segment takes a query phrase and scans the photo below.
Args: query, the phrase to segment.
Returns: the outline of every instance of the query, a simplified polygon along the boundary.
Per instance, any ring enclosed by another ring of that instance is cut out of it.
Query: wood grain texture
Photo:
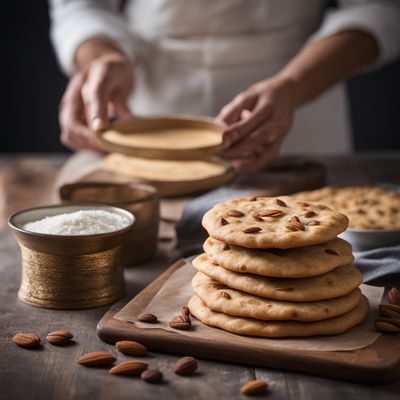
[[[400,383],[376,387],[263,368],[255,368],[218,362],[200,360],[199,371],[193,378],[177,377],[170,371],[179,356],[151,352],[149,357],[144,358],[153,367],[157,366],[164,372],[166,383],[162,385],[151,385],[132,378],[109,376],[106,370],[85,368],[76,364],[76,359],[85,352],[95,350],[107,350],[115,352],[114,347],[101,341],[96,334],[96,326],[108,307],[89,310],[73,311],[52,311],[27,306],[17,300],[16,296],[20,279],[20,254],[16,243],[8,229],[4,228],[0,233],[0,387],[1,399],[129,399],[133,397],[139,399],[174,399],[179,398],[202,399],[245,399],[239,392],[240,386],[253,377],[269,380],[270,388],[269,393],[263,397],[272,400],[321,400],[352,400],[356,399],[387,400],[397,399],[400,388]],[[0,215],[3,225],[8,214],[23,208],[50,203],[50,187],[65,156],[13,156],[0,156]],[[127,301],[138,293],[156,277],[177,257],[169,242],[163,242],[155,259],[145,264],[125,270]],[[323,159],[327,169],[329,183],[361,183],[360,179],[367,179],[352,158],[330,157]],[[400,169],[400,154],[386,156],[374,154],[363,159],[363,163],[371,162],[368,168],[375,172],[373,178],[379,181],[396,182],[396,175],[392,172]],[[17,347],[10,338],[18,331],[31,331],[39,333],[44,343],[42,350],[28,350]],[[58,347],[47,345],[45,335],[56,328],[67,328],[75,334],[75,343],[68,347]],[[118,354],[118,360],[130,359]]]
[[[367,383],[383,384],[392,382],[400,378],[400,341],[397,335],[382,335],[376,342],[369,346],[358,350],[337,352],[309,351],[296,351],[285,349],[277,349],[272,346],[265,350],[242,342],[240,336],[233,342],[206,338],[200,339],[185,335],[159,329],[140,329],[129,323],[114,319],[111,309],[98,324],[98,334],[102,340],[113,343],[119,340],[130,339],[139,341],[154,350],[179,354],[185,354],[189,352],[195,356],[243,364],[277,368],[303,372],[345,380]],[[139,315],[173,273],[186,264],[182,259],[175,263],[131,301],[127,305],[130,315]]]

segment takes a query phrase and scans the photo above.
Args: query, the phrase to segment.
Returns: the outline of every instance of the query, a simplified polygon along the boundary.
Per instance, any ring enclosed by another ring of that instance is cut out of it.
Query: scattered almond
[[[172,328],[180,330],[189,330],[191,327],[190,317],[188,321],[188,317],[180,315],[176,316],[174,316],[169,323],[169,326]]]
[[[391,304],[380,304],[379,307],[380,312],[383,316],[391,318],[400,318],[400,307],[399,305]]]
[[[178,375],[189,375],[193,373],[198,368],[198,364],[196,359],[190,356],[186,356],[180,359],[179,359],[175,365],[173,372]]]
[[[49,343],[53,345],[60,346],[62,346],[69,342],[73,337],[72,333],[66,330],[62,329],[61,330],[57,330],[49,333],[46,338]]]
[[[400,292],[397,288],[393,287],[388,291],[388,300],[390,304],[400,305]]]
[[[163,376],[162,372],[156,369],[153,369],[149,368],[142,372],[140,376],[142,380],[143,380],[149,383],[156,383],[162,381],[163,377]]]
[[[257,233],[261,231],[262,229],[260,227],[254,226],[253,227],[249,227],[243,230],[244,233]]]
[[[220,220],[220,225],[224,226],[225,225],[229,224],[229,222],[225,219],[221,217]]]
[[[137,319],[138,321],[150,323],[154,323],[158,322],[158,317],[151,313],[143,313],[139,315],[138,314]]]
[[[133,360],[129,360],[118,364],[109,370],[109,374],[122,375],[135,376],[139,376],[142,372],[146,370],[148,366],[147,364],[141,361]]]
[[[14,343],[21,347],[28,348],[37,348],[39,347],[41,342],[40,337],[33,333],[17,333],[13,338]]]
[[[249,381],[240,388],[240,392],[247,395],[253,395],[260,394],[266,392],[268,386],[267,382],[260,380],[258,380],[254,379],[256,380],[251,380]]]
[[[108,352],[90,352],[83,355],[78,359],[78,363],[85,366],[90,367],[96,367],[111,366],[116,360],[116,358],[112,353]]]
[[[257,200],[257,198],[253,196],[254,197],[250,197],[249,196],[248,201],[252,202]]]
[[[264,222],[264,219],[258,215],[253,215],[253,217],[256,221],[263,222]]]
[[[231,299],[231,295],[229,293],[225,292],[220,292],[220,295],[226,299],[229,299],[227,300]]]
[[[227,215],[233,217],[243,217],[245,214],[242,212],[241,211],[232,209],[227,211]]]
[[[374,326],[377,331],[384,333],[400,333],[400,327],[398,326],[397,326],[391,322],[385,321],[381,319],[379,319],[374,322]]]
[[[125,341],[120,341],[116,342],[116,348],[122,353],[126,355],[138,356],[142,356],[147,355],[148,351],[146,347],[140,343],[136,342],[137,341],[123,340]]]

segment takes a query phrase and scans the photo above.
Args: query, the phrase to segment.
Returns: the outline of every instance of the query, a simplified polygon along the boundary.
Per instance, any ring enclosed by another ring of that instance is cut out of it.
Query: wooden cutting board
[[[244,346],[239,342],[233,342],[195,338],[159,329],[142,329],[129,322],[123,322],[113,318],[114,314],[125,305],[120,303],[109,310],[100,321],[97,328],[99,337],[104,341],[110,343],[126,339],[136,340],[146,345],[150,350],[177,354],[190,355],[198,357],[250,365],[288,370],[344,380],[373,384],[385,384],[390,383],[400,378],[400,340],[399,335],[383,335],[373,344],[364,348],[352,351],[325,352],[321,351],[297,351],[285,349],[277,349],[273,347],[261,350],[255,346]],[[179,260],[170,267],[133,299],[127,305],[133,315],[139,315],[172,274],[184,265],[184,260]]]

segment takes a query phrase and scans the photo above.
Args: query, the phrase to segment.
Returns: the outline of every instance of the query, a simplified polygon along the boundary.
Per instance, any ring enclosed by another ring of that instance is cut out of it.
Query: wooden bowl
[[[96,138],[108,151],[136,157],[170,160],[186,160],[203,159],[214,155],[221,147],[224,127],[209,118],[181,116],[160,116],[158,117],[139,117],[115,122],[111,124],[104,130],[96,134]]]
[[[122,208],[131,212],[135,217],[135,223],[131,230],[127,234],[123,244],[122,253],[122,262],[123,266],[128,266],[140,264],[151,259],[155,252],[157,247],[159,222],[160,218],[159,201],[159,194],[156,188],[149,185],[134,183],[93,182],[87,181],[83,181],[75,183],[66,184],[61,187],[59,191],[59,195],[62,201],[68,203],[99,203],[106,204]]]
[[[22,279],[18,295],[23,302],[39,307],[55,309],[76,309],[96,307],[114,302],[124,295],[124,283],[123,270],[121,262],[121,245],[134,223],[135,218],[130,212],[116,207],[82,204],[72,204],[41,207],[21,211],[12,215],[9,219],[9,225],[16,237],[21,249],[22,257]],[[106,233],[83,235],[59,235],[39,233],[28,231],[23,228],[26,223],[46,217],[88,209],[104,210],[114,212],[127,217],[131,223],[122,229]]]

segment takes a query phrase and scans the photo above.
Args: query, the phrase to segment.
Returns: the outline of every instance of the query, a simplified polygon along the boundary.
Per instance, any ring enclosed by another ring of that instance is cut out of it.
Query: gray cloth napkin
[[[364,283],[376,286],[393,286],[400,287],[400,245],[397,246],[381,248],[360,252],[354,252],[356,266],[359,268],[362,273]]]
[[[202,244],[207,237],[207,233],[201,224],[202,217],[206,211],[219,202],[227,200],[236,197],[250,194],[250,190],[234,189],[223,187],[209,192],[196,198],[187,204],[185,208],[181,219],[176,228],[178,242],[178,247],[185,258],[195,254],[202,252]],[[379,248],[367,251],[359,252],[354,253],[356,259],[355,263],[362,273],[364,283],[379,286],[395,286],[400,287],[400,244],[393,247]]]

